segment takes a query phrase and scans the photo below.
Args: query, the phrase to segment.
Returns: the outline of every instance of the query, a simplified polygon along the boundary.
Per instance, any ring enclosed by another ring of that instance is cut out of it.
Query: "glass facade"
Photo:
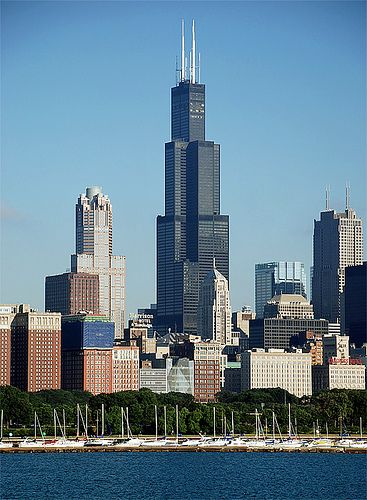
[[[298,294],[307,298],[306,291],[306,277],[304,269],[304,264],[300,262],[271,262],[269,263],[255,264],[255,309],[257,318],[264,318],[264,307],[269,300],[275,295],[288,294]]]
[[[208,272],[213,269],[213,259],[216,258],[216,267],[229,280],[229,216],[220,215],[220,146],[212,141],[205,141],[205,86],[201,84],[194,84],[184,80],[171,90],[171,141],[165,145],[165,216],[157,216],[157,320],[156,329],[161,333],[166,334],[169,328],[173,331],[197,334],[197,322],[199,287]]]

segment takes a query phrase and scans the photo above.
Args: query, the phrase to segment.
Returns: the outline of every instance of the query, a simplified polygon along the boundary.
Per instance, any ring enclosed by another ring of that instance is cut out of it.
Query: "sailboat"
[[[212,438],[202,439],[200,443],[196,446],[203,447],[222,447],[227,445],[228,444],[228,440],[224,437],[216,437],[216,409],[214,405],[213,410],[213,436]],[[224,428],[224,433],[226,432]]]
[[[13,443],[9,442],[4,442],[3,439],[3,426],[4,414],[3,409],[1,409],[0,416],[0,448],[4,449],[13,447]]]
[[[288,407],[288,437],[286,440],[282,440],[279,444],[280,449],[289,449],[289,448],[293,449],[302,447],[305,443],[295,436],[295,434],[292,423],[291,418],[291,406],[289,402]]]
[[[260,418],[257,409],[255,409],[255,439],[245,440],[244,442],[246,447],[253,448],[264,448],[266,445],[265,437]]]
[[[142,444],[142,440],[138,438],[134,438],[131,431],[129,424],[128,411],[128,407],[125,408],[121,407],[121,440],[114,442],[114,447],[138,447]],[[124,420],[126,421],[127,437],[125,439],[124,427]]]
[[[28,448],[40,448],[44,447],[45,443],[45,439],[42,437],[44,436],[37,414],[36,410],[34,413],[34,438],[26,438],[17,445],[21,448],[25,447]],[[41,438],[39,441],[37,438],[37,428],[38,427],[40,432]]]
[[[98,421],[99,420],[97,420],[96,437],[88,440],[84,445],[90,447],[109,446],[114,444],[114,441],[111,439],[105,439],[104,436],[105,420],[105,416],[104,403],[102,403],[101,408],[101,435],[102,436],[98,437]],[[98,409],[97,412],[97,419],[98,419],[98,413]]]
[[[171,445],[177,446],[178,444],[178,407],[176,404],[176,431],[177,437],[175,443],[170,440],[165,436],[162,438],[158,438],[158,424],[157,407],[155,404],[155,440],[144,440],[141,444],[141,446],[154,447],[158,447],[173,446]],[[166,411],[165,413],[165,431],[166,429]]]

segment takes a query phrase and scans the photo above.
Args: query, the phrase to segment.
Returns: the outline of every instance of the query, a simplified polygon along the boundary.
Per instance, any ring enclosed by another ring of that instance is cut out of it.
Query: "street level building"
[[[41,390],[60,389],[61,385],[61,313],[41,313],[30,309],[29,305],[21,305],[15,315],[11,324],[11,385],[28,392],[36,392]]]
[[[62,388],[66,390],[78,390],[91,392],[94,395],[101,393],[112,393],[112,348],[86,348],[78,350],[66,350],[62,352]]]
[[[323,347],[323,360],[324,364],[327,364],[331,358],[335,358],[347,360],[349,357],[349,336],[335,335],[327,334],[322,337]]]
[[[142,366],[140,370],[140,388],[145,388],[149,389],[154,392],[159,393],[168,393],[168,372],[167,367],[161,368],[152,368],[152,361],[142,361]]]
[[[287,294],[297,294],[306,297],[306,277],[304,269],[304,264],[300,262],[270,262],[255,265],[255,307],[256,317],[259,319],[264,317],[264,305],[276,295]]]
[[[73,273],[69,272],[58,275],[47,276],[45,282],[45,310],[52,312],[59,312],[63,315],[76,314],[82,311],[89,312],[93,314],[99,314],[99,276],[86,273]]]
[[[140,367],[139,354],[139,348],[134,341],[132,341],[123,345],[115,345],[112,350],[112,392],[128,391],[133,390],[139,390],[140,387],[139,382],[139,371]]]
[[[215,401],[216,395],[221,389],[221,360],[222,346],[220,343],[212,342],[196,342],[194,345],[194,365],[195,369],[194,380],[194,396],[196,401],[201,402],[206,402]]]
[[[298,350],[295,352],[287,352],[281,349],[255,349],[241,354],[241,386],[242,390],[246,390],[258,388],[275,388],[279,387],[286,390],[298,397],[312,394],[311,369],[311,355]]]
[[[172,360],[172,365],[168,373],[167,384],[168,382],[168,392],[178,392],[183,393],[190,394],[194,395],[194,361],[187,358],[183,358],[173,357]]]
[[[212,268],[214,257],[218,271],[229,280],[229,217],[220,213],[220,146],[205,139],[205,85],[199,82],[196,74],[197,64],[194,41],[192,52],[190,71],[186,69],[184,50],[184,28],[182,38],[182,61],[179,82],[171,91],[171,141],[165,144],[165,214],[157,217],[157,305],[156,328],[162,336],[170,331],[197,335],[197,331],[199,291],[201,283]]]
[[[81,194],[76,205],[76,254],[71,256],[71,272],[97,275],[99,279],[99,313],[105,315],[115,323],[115,337],[119,339],[123,338],[125,319],[125,256],[112,256],[112,206],[108,196],[103,194],[101,188],[97,186],[86,188],[86,195]]]
[[[321,366],[312,366],[312,375],[313,395],[322,390],[341,389],[365,390],[366,386],[366,368],[360,360],[341,360],[337,358],[331,360],[329,364]]]
[[[355,211],[349,208],[349,195],[347,191],[346,211],[340,213],[327,209],[320,214],[320,220],[314,220],[313,259],[312,299],[316,318],[323,318],[333,323],[340,322],[340,298],[345,282],[345,271],[348,266],[360,266],[363,262],[363,244],[362,221],[357,215]]]

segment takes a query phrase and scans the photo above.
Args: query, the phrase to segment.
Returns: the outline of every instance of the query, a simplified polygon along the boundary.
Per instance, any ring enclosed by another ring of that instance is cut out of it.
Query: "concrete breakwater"
[[[200,452],[247,452],[286,453],[337,453],[360,454],[366,454],[367,450],[365,449],[342,447],[316,448],[303,447],[299,448],[288,448],[266,447],[257,448],[253,447],[230,446],[208,447],[191,446],[181,447],[172,446],[152,447],[132,447],[100,446],[84,446],[79,448],[67,447],[62,447],[18,448],[14,447],[10,448],[4,448],[0,449],[0,453],[88,453],[101,452],[105,453],[124,452]]]

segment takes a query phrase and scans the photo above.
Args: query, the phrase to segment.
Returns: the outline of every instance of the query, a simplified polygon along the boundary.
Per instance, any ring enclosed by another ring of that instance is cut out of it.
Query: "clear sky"
[[[155,238],[156,216],[163,213],[164,189],[164,143],[170,139],[170,89],[175,83],[175,61],[180,52],[180,24],[183,16],[188,24],[195,18],[197,27],[197,43],[202,62],[201,81],[207,85],[207,139],[221,144],[221,213],[230,215],[231,295],[234,310],[254,302],[254,263],[278,260],[304,261],[308,275],[312,259],[313,220],[325,206],[325,184],[331,185],[331,206],[343,211],[346,180],[351,184],[351,205],[363,218],[366,213],[366,22],[365,2],[281,2],[10,2],[2,1],[2,69],[1,189],[2,207],[1,234],[1,303],[28,303],[42,310],[44,306],[44,276],[61,273],[70,267],[70,254],[74,252],[74,209],[77,198],[89,185],[101,185],[112,201],[114,215],[113,242],[114,254],[127,256],[127,313],[155,302]]]

